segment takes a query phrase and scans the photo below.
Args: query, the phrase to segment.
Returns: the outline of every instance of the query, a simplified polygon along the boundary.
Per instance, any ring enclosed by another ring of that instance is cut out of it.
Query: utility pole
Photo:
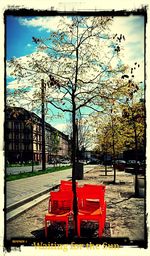
[[[42,170],[44,171],[46,168],[45,149],[45,103],[44,105],[45,101],[45,88],[44,79],[42,79],[41,82],[41,97],[42,103],[41,108],[42,124]]]
[[[76,158],[77,164],[79,161],[79,149],[78,136],[78,127],[79,129],[78,123],[78,119],[76,119],[76,126],[75,124],[76,130]]]

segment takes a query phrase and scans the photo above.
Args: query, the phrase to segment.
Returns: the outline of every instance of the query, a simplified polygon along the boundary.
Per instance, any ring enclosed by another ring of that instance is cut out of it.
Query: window
[[[38,152],[38,144],[36,144],[36,149]]]
[[[33,150],[36,151],[36,144],[34,142],[33,146]]]
[[[12,133],[9,133],[8,136],[9,139],[12,139],[13,135],[12,137]]]
[[[10,121],[8,121],[7,125],[10,130],[12,127],[12,122]]]
[[[28,151],[29,149],[29,145],[24,145],[25,150]]]
[[[36,131],[36,125],[34,123],[33,127],[33,131]]]
[[[13,149],[13,144],[11,143],[9,143],[8,149],[11,150]]]
[[[21,134],[16,134],[15,132],[15,139],[17,140],[21,137],[19,135]]]
[[[36,129],[36,131],[39,132],[40,130],[40,128],[37,124]]]
[[[24,130],[24,123],[23,122],[20,124],[22,130],[23,128]]]
[[[19,150],[19,144],[15,144],[15,150]]]
[[[32,151],[30,150],[32,150],[32,145],[30,143],[28,146],[28,150]]]
[[[24,150],[25,147],[24,144],[20,144],[20,150]]]
[[[20,123],[16,122],[14,124],[14,128],[17,129],[21,128],[20,127]]]

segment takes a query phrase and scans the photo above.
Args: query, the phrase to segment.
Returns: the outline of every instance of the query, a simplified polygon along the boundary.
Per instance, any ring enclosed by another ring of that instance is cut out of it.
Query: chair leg
[[[99,220],[99,238],[103,237],[102,236],[102,228],[101,224],[102,224]]]
[[[77,234],[79,238],[80,236],[80,222],[81,224],[80,219],[78,219],[77,224]]]
[[[45,219],[45,236],[47,239],[47,221]]]
[[[66,222],[66,236],[68,239],[68,222]]]
[[[104,206],[103,219],[103,228],[104,230],[106,219],[106,205]]]

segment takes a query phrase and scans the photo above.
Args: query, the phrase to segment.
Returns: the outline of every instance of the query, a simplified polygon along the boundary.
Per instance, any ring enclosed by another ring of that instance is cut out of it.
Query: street
[[[17,167],[6,167],[6,175],[12,174],[16,174],[28,172],[32,172],[32,166],[21,166]],[[42,165],[35,165],[33,168],[34,171],[38,171],[42,169]],[[62,163],[55,165],[57,166],[68,166],[71,164],[60,164]],[[46,168],[50,167],[54,167],[54,164],[46,164]]]

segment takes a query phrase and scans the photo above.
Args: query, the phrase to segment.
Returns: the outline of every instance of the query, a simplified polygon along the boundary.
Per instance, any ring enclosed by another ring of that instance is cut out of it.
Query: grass
[[[11,181],[21,179],[35,176],[40,175],[41,175],[54,172],[65,170],[71,168],[71,166],[63,166],[59,167],[52,167],[48,168],[44,171],[40,170],[39,171],[27,172],[16,174],[12,174],[6,175],[6,181]]]
[[[32,166],[32,163],[24,163],[20,164],[22,163],[18,164],[20,163],[12,164],[8,164],[7,162],[6,167],[17,167],[28,166]],[[39,162],[34,162],[33,165],[36,166],[40,164]]]

